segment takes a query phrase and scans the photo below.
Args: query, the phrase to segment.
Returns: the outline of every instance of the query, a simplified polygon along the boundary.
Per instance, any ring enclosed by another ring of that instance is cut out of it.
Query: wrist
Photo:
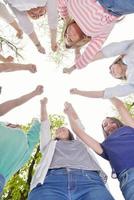
[[[76,68],[76,66],[74,64],[72,67],[72,70],[75,70]]]
[[[35,45],[37,48],[41,46],[40,42],[36,43],[35,44]]]

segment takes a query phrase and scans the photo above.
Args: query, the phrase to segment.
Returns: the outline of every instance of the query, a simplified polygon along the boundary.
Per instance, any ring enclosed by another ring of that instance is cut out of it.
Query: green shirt
[[[29,159],[34,148],[34,147],[39,141],[40,124],[38,120],[34,120],[30,129],[27,134],[24,134],[24,133],[21,129],[17,128],[11,128],[6,126],[5,124],[0,122],[0,174],[1,174],[5,177],[6,181],[24,165]]]

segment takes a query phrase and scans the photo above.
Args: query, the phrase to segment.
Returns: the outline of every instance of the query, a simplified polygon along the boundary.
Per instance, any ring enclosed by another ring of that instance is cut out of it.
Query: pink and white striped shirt
[[[91,41],[90,41],[82,55],[78,57],[75,64],[76,68],[83,68],[87,65],[92,61],[99,50],[101,49],[104,42],[107,38],[115,24],[118,18],[110,14],[95,0],[58,0],[58,9],[60,14],[63,18],[67,16],[69,16],[73,18],[80,28],[84,33],[86,35],[91,37]]]

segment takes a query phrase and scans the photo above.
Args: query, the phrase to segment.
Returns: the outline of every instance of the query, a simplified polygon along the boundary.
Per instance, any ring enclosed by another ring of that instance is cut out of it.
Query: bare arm
[[[134,128],[134,120],[130,114],[122,101],[116,98],[114,98],[110,99],[110,100],[114,106],[115,106],[119,113],[122,119],[126,126],[127,125],[131,127]]]
[[[0,105],[0,116],[1,116],[5,114],[11,110],[25,103],[34,97],[43,93],[43,86],[39,85],[40,86],[37,86],[35,90],[27,94],[15,99],[7,101],[1,104]]]
[[[76,135],[85,143],[94,151],[98,154],[102,154],[103,152],[103,150],[100,144],[94,139],[85,133],[84,130],[80,129],[76,122],[75,118],[74,120],[73,117],[69,114],[70,113],[66,111],[66,113],[70,122],[71,127]]]
[[[36,66],[33,64],[26,64],[12,63],[0,63],[0,72],[10,72],[23,70],[27,70],[33,73],[37,72],[36,71]]]
[[[43,151],[47,144],[50,142],[51,138],[50,124],[49,123],[47,111],[46,104],[47,106],[47,101],[48,101],[46,97],[44,98],[40,101],[41,107],[41,111],[40,115],[41,121],[41,126],[40,141],[40,149],[43,154]]]
[[[39,41],[37,36],[34,30],[32,33],[28,35],[29,37],[32,41],[40,53],[41,53],[45,54],[45,50],[41,45],[40,41]]]
[[[102,91],[83,91],[76,89],[78,88],[74,88],[70,90],[71,95],[72,94],[75,94],[86,97],[93,98],[103,98],[104,96],[104,90]]]
[[[50,29],[51,41],[51,49],[55,52],[57,49],[58,48],[56,39],[57,37],[57,29]]]
[[[41,112],[40,117],[41,119],[39,120],[43,121],[48,120],[48,116],[46,107],[47,101],[48,101],[46,97],[45,97],[40,101],[41,105]]]
[[[79,119],[77,114],[76,112],[70,103],[66,102],[65,105],[64,113],[65,112],[67,114],[71,127],[75,133],[78,137],[79,138],[91,148],[98,154],[102,154],[103,150],[100,144],[94,139],[85,133],[83,129],[82,131],[82,128],[79,127],[77,122],[75,121],[78,119]]]

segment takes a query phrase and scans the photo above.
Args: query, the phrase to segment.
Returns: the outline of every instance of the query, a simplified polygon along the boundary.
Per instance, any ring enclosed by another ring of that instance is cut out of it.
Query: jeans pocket
[[[120,186],[121,190],[124,188],[128,181],[128,172],[126,172],[128,171],[124,172],[122,176],[121,176],[119,180],[120,182]]]
[[[92,173],[85,173],[86,178],[91,182],[96,182],[103,183],[101,177],[99,176],[100,175],[95,172],[90,172]]]

